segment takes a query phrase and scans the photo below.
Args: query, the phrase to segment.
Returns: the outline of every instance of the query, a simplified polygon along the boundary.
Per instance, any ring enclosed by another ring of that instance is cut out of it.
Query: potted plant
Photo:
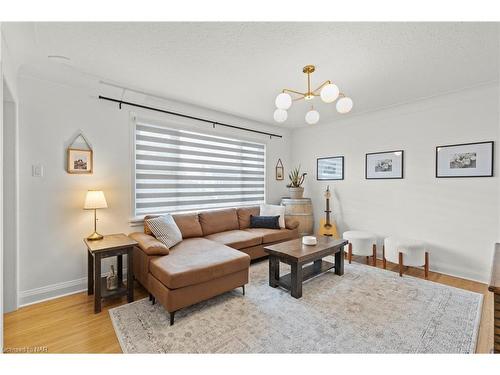
[[[303,183],[307,174],[308,173],[300,173],[300,164],[299,167],[293,169],[289,174],[290,183],[287,186],[289,189],[290,198],[295,199],[299,199],[303,197],[304,188],[302,186]]]

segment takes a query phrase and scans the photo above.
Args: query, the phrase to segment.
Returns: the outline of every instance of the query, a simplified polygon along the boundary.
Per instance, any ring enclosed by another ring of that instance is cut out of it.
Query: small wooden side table
[[[109,298],[127,295],[127,302],[133,302],[133,247],[138,244],[124,233],[119,234],[105,235],[103,239],[91,241],[84,239],[88,252],[88,295],[94,294],[94,312],[98,314],[101,310],[101,300],[104,298]],[[117,256],[117,267],[118,287],[114,290],[107,290],[106,285],[106,277],[101,277],[101,259],[113,256]],[[123,282],[123,255],[127,254],[127,286]]]

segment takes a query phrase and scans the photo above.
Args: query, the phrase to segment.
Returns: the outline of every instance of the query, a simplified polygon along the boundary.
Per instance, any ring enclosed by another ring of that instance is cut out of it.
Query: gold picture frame
[[[278,159],[278,163],[277,161],[275,176],[276,180],[284,180],[284,168],[281,159]]]
[[[93,174],[93,149],[85,149],[73,148],[69,147],[67,150],[67,172],[71,174]]]

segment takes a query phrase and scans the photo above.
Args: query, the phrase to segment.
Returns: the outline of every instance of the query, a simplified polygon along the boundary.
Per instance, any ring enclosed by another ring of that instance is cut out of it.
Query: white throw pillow
[[[173,246],[182,241],[182,234],[180,230],[175,222],[171,214],[166,214],[155,218],[146,220],[151,231],[159,241],[165,244],[169,248],[173,247]]]
[[[260,207],[260,216],[275,216],[279,215],[279,225],[281,228],[285,228],[285,206],[275,205],[265,204],[261,204]]]

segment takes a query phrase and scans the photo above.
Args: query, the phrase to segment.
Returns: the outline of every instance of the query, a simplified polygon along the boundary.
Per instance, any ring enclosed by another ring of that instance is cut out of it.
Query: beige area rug
[[[482,305],[482,295],[407,276],[400,277],[395,273],[360,264],[345,265],[345,274],[339,277],[330,271],[306,282],[303,287],[303,298],[296,299],[283,289],[268,287],[268,262],[264,261],[250,266],[250,280],[244,297],[241,292],[241,288],[177,312],[174,326],[169,326],[169,315],[160,304],[152,306],[147,298],[109,310],[120,345],[124,353],[473,353],[475,349]],[[282,265],[282,274],[289,270]]]

